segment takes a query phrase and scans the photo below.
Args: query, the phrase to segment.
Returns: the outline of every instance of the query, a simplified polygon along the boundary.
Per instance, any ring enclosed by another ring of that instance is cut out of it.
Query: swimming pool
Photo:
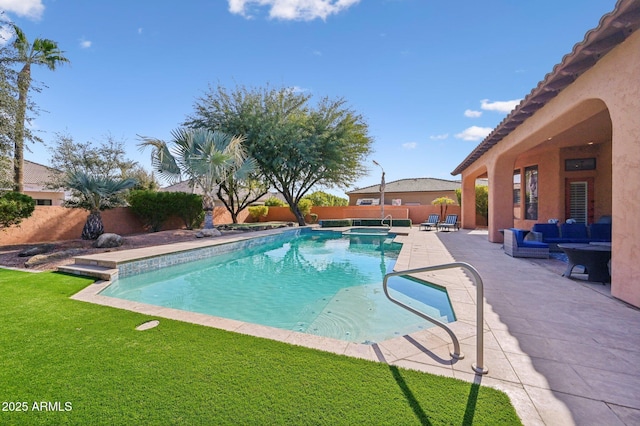
[[[384,275],[392,270],[401,248],[390,236],[355,235],[345,236],[338,232],[312,231],[305,229],[262,240],[252,240],[243,247],[209,258],[121,278],[102,291],[101,295],[211,315],[361,343],[371,343],[414,332],[431,325],[427,322],[390,302],[384,295],[381,283]],[[399,295],[444,322],[455,321],[446,291],[402,278],[394,278],[388,286]]]

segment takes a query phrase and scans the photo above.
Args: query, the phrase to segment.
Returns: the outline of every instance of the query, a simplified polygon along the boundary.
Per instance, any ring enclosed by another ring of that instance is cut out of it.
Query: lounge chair
[[[440,229],[446,229],[447,231],[452,228],[459,229],[457,225],[457,221],[458,217],[456,214],[450,214],[452,215],[447,215],[447,216],[444,222],[440,222],[438,225],[439,230]]]
[[[439,218],[440,218],[438,214],[430,214],[427,220],[419,225],[419,227],[420,231],[423,227],[428,231],[433,227],[435,227],[437,231],[437,226],[439,222]]]
[[[525,241],[524,238],[527,232],[527,231],[521,229],[512,228],[504,230],[504,250],[507,255],[514,257],[543,258],[549,258],[549,246],[548,244],[536,241]]]

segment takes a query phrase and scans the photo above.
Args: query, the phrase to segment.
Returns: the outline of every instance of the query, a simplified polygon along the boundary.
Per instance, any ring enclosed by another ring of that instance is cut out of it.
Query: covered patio
[[[640,75],[640,2],[633,0],[619,0],[612,12],[602,17],[599,25],[585,36],[523,100],[462,162],[451,174],[462,174],[462,227],[475,229],[475,179],[487,178],[489,183],[488,241],[501,242],[503,237],[499,230],[513,227],[530,230],[534,224],[556,219],[561,223],[573,218],[588,225],[604,217],[612,220],[611,295],[637,307],[640,306],[640,265],[638,254],[640,243],[640,221],[636,218],[640,208]]]

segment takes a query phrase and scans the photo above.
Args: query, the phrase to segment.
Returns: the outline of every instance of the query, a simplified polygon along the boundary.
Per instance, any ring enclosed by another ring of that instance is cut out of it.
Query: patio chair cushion
[[[590,240],[588,236],[587,228],[585,224],[579,223],[565,223],[561,225],[561,242],[568,243],[588,243]]]
[[[537,223],[532,226],[532,231],[542,234],[542,241],[546,241],[550,239],[556,239],[560,237],[560,229],[556,224],[552,223]]]
[[[612,242],[612,228],[611,223],[606,223],[600,222],[591,224],[589,228],[590,234],[590,241],[597,242]]]

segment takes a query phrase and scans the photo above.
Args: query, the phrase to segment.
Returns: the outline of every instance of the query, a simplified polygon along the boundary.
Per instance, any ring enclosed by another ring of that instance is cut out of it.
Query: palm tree
[[[432,205],[439,205],[440,207],[440,215],[442,221],[446,215],[448,206],[449,205],[456,204],[454,200],[446,196],[445,196],[434,199],[432,202]],[[443,212],[443,205],[444,207],[444,215]]]
[[[138,183],[136,179],[131,178],[118,180],[109,178],[91,176],[83,172],[74,172],[69,174],[65,177],[63,185],[68,188],[74,190],[75,197],[71,200],[66,202],[67,206],[75,208],[82,208],[90,212],[82,232],[81,238],[85,240],[94,240],[104,233],[104,227],[100,213],[101,211],[124,204],[119,194],[133,187]]]
[[[31,65],[45,65],[51,70],[55,70],[58,64],[70,62],[64,55],[64,52],[59,49],[56,42],[48,39],[36,38],[31,45],[22,30],[17,25],[11,24],[16,36],[12,44],[16,54],[8,62],[18,63],[23,65],[17,77],[18,93],[18,103],[16,115],[14,141],[14,191],[23,192],[24,188],[23,183],[24,145],[25,123],[28,93],[31,83]]]
[[[229,179],[243,179],[256,169],[255,160],[248,158],[243,146],[244,137],[237,136],[233,137],[223,132],[204,129],[182,129],[172,130],[172,149],[162,140],[145,137],[141,137],[142,141],[139,145],[141,149],[152,147],[151,159],[153,168],[161,178],[171,183],[179,181],[183,174],[188,178],[192,187],[199,187],[203,192],[203,208],[205,212],[205,229],[213,229],[213,213],[215,192],[219,183]]]

